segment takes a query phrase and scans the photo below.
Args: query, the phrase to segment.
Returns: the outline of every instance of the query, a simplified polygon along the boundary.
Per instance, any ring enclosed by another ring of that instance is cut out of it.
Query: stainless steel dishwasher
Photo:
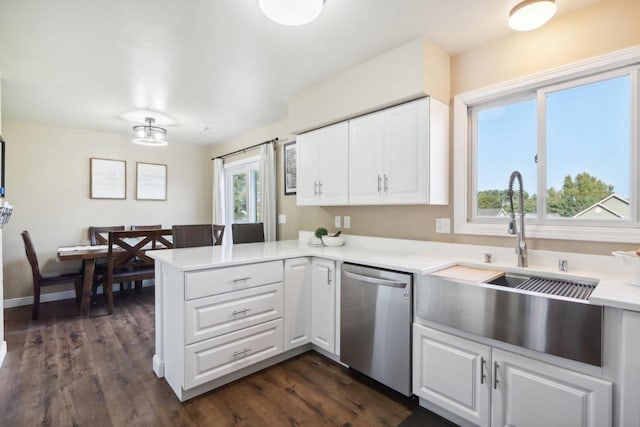
[[[411,353],[412,275],[404,273],[345,263],[342,268],[341,279],[340,348],[340,361],[352,368],[407,396],[411,396]]]

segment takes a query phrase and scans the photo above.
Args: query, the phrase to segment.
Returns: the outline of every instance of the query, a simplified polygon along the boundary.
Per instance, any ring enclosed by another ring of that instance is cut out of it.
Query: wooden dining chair
[[[120,226],[90,226],[88,230],[89,240],[91,245],[104,245],[108,244],[108,240],[107,233],[111,231],[124,231],[126,226],[122,225]]]
[[[214,224],[213,227],[213,233],[214,241],[215,239],[214,245],[222,245],[225,227],[224,225],[218,225]]]
[[[107,270],[103,284],[107,294],[109,315],[113,313],[113,284],[134,281],[142,286],[142,280],[153,279],[155,275],[154,260],[145,253],[152,248],[172,248],[174,244],[165,237],[171,234],[171,230],[139,230],[137,231],[117,231],[109,232],[108,239]]]
[[[37,320],[39,315],[40,293],[41,288],[45,286],[57,285],[70,283],[74,284],[76,296],[76,302],[80,301],[82,290],[83,275],[81,271],[45,276],[41,274],[36,253],[28,231],[25,230],[21,233],[24,243],[27,258],[31,267],[33,280],[33,300],[32,319]]]
[[[213,224],[199,224],[197,225],[174,225],[172,228],[174,248],[182,248],[206,246],[214,246]]]
[[[236,223],[232,224],[232,236],[234,244],[243,243],[264,242],[264,226],[262,222],[258,223]]]
[[[149,230],[158,230],[162,229],[162,224],[157,224],[159,225],[131,225],[131,229],[132,231]]]

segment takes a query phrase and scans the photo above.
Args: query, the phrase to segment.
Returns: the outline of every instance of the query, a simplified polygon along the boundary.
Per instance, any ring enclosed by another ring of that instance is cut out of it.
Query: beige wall
[[[26,228],[30,233],[38,254],[41,268],[46,271],[61,271],[78,265],[57,261],[56,252],[59,245],[88,244],[87,227],[91,225],[105,226],[110,225],[153,224],[160,223],[167,227],[179,223],[211,222],[211,168],[208,146],[174,143],[162,148],[143,147],[132,144],[127,136],[72,128],[49,126],[30,123],[4,122],[3,135],[7,141],[7,198],[14,206],[14,213],[9,224],[4,227],[4,297],[8,299],[32,295],[32,281],[20,234]],[[89,198],[89,161],[90,157],[127,160],[127,200],[98,200]],[[167,201],[135,201],[135,173],[136,161],[168,164],[168,179]]]
[[[607,0],[568,16],[554,18],[550,23],[538,30],[527,33],[514,32],[496,41],[452,58],[451,69],[451,95],[522,76],[635,45],[640,43],[640,0]],[[509,237],[485,237],[435,233],[435,219],[439,217],[453,217],[453,206],[375,206],[353,207],[296,207],[294,196],[283,196],[281,154],[278,158],[278,213],[287,215],[287,224],[278,226],[278,239],[296,238],[298,229],[312,230],[320,226],[333,229],[333,215],[351,215],[352,228],[346,232],[351,234],[503,246],[513,246],[513,239]],[[634,245],[530,239],[529,248],[534,249],[606,254],[619,249],[633,249]],[[258,129],[212,148],[212,154],[221,154],[277,136],[283,138],[290,128],[285,120],[273,125]],[[349,88],[344,88],[344,98],[349,99]]]
[[[516,32],[479,48],[467,52],[452,58],[452,95],[483,87],[607,53],[640,44],[640,0],[606,0],[567,16],[557,17],[541,28],[531,32]]]

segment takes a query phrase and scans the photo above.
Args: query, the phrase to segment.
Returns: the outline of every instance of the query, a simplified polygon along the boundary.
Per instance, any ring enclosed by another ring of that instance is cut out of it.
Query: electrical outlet
[[[340,228],[341,226],[342,221],[341,220],[341,216],[335,216],[334,223],[335,228]]]
[[[343,227],[343,228],[348,229],[349,229],[351,225],[350,222],[350,216],[344,216]]]
[[[281,214],[279,215],[278,216],[278,223],[281,224],[286,224],[286,215],[282,214]]]
[[[436,218],[436,233],[451,233],[450,218]]]

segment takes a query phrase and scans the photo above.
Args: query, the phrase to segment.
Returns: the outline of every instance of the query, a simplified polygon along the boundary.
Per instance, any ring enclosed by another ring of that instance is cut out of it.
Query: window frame
[[[538,114],[538,171],[537,194],[546,194],[546,151],[546,133],[545,120],[540,120],[539,116],[546,117],[546,111],[540,109],[540,98],[550,92],[603,80],[631,73],[631,100],[630,195],[635,195],[637,200],[632,200],[630,221],[618,222],[607,221],[546,218],[546,197],[538,197],[538,218],[527,221],[527,237],[537,238],[636,243],[640,238],[640,196],[637,182],[640,178],[639,141],[639,123],[638,112],[640,100],[639,84],[640,74],[640,45],[605,55],[458,95],[454,99],[454,198],[454,233],[461,234],[507,236],[507,219],[477,217],[475,188],[477,173],[477,146],[470,136],[475,136],[472,108],[479,109],[526,99],[532,92],[537,100]]]
[[[225,205],[226,209],[225,216],[229,224],[237,223],[233,214],[233,180],[230,179],[232,175],[238,172],[245,172],[250,174],[251,171],[259,172],[259,156],[253,156],[247,158],[224,164],[225,186]],[[247,208],[249,219],[246,223],[257,222],[251,220],[252,213],[257,220],[258,215],[256,199],[256,189],[251,180],[248,180],[249,191],[250,195]]]

